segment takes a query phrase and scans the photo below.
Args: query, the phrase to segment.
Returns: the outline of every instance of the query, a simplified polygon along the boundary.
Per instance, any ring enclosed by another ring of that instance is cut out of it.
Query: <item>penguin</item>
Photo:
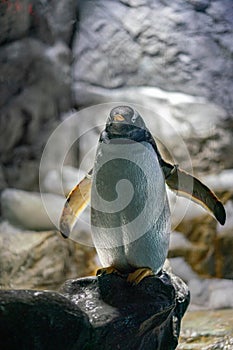
[[[139,113],[130,106],[119,106],[112,109],[106,122],[105,129],[101,132],[95,158],[94,166],[79,184],[68,195],[60,220],[60,231],[64,238],[68,237],[79,215],[86,206],[91,202],[91,216],[92,236],[101,264],[105,266],[97,271],[97,275],[107,273],[127,274],[127,281],[132,284],[138,284],[147,276],[160,274],[168,253],[170,232],[171,233],[170,212],[165,184],[179,195],[189,198],[210,211],[223,226],[226,219],[225,210],[221,202],[211,190],[200,181],[175,165],[170,164],[162,158],[155,141]]]

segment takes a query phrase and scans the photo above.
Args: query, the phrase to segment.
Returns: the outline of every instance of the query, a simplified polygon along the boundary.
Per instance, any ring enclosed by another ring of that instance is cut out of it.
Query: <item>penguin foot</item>
[[[129,283],[137,285],[138,284],[146,277],[148,276],[152,276],[154,275],[153,271],[149,268],[140,268],[136,270],[128,275],[127,280]]]
[[[116,274],[121,275],[121,273],[113,266],[108,266],[110,267],[101,268],[97,270],[96,275],[97,276],[99,276],[105,274]]]

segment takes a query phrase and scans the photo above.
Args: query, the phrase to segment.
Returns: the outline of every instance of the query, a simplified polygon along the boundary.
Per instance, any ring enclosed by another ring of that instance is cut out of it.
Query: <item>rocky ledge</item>
[[[233,349],[233,316],[232,309],[223,309],[219,310],[211,310],[207,312],[203,310],[187,312],[182,323],[182,329],[180,334],[179,343],[177,350],[214,350],[214,349],[218,350],[222,349],[227,350]]]
[[[61,288],[59,292],[24,290],[16,290],[0,291],[0,349],[65,349],[144,349],[171,350],[177,347],[180,330],[180,323],[189,303],[189,292],[185,284],[176,276],[164,272],[159,276],[147,277],[138,285],[130,285],[124,277],[116,275],[103,275],[99,277],[90,277],[67,281]]]

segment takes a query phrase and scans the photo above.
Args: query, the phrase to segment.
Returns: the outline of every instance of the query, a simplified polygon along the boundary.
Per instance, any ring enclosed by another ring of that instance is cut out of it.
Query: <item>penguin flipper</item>
[[[59,229],[61,233],[64,238],[68,238],[75,224],[78,217],[88,204],[90,200],[91,186],[91,182],[92,168],[87,175],[74,187],[68,195],[62,213],[60,220]]]
[[[167,184],[171,190],[176,191],[177,195],[185,197],[190,199],[203,207],[213,213],[215,217],[221,225],[224,225],[226,218],[226,213],[223,205],[221,202],[211,190],[199,180],[191,175],[187,173],[183,170],[179,169],[177,165],[173,166],[169,163],[163,162],[162,168],[165,176],[165,180]]]

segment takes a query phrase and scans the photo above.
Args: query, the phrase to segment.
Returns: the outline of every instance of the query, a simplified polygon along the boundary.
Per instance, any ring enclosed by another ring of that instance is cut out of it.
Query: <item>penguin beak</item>
[[[112,133],[117,135],[121,135],[123,132],[124,127],[125,129],[125,124],[127,124],[125,118],[125,117],[120,114],[117,114],[112,117],[112,122],[109,123],[109,127],[110,127],[109,131]]]
[[[131,124],[129,124],[126,118],[126,117],[121,114],[114,114],[116,115],[112,116],[108,123],[106,125],[106,131],[113,135],[118,136],[124,136],[124,134],[127,138],[128,130],[129,129],[131,129]]]
[[[120,114],[116,114],[113,118],[114,122],[121,122],[125,121],[125,118]]]

